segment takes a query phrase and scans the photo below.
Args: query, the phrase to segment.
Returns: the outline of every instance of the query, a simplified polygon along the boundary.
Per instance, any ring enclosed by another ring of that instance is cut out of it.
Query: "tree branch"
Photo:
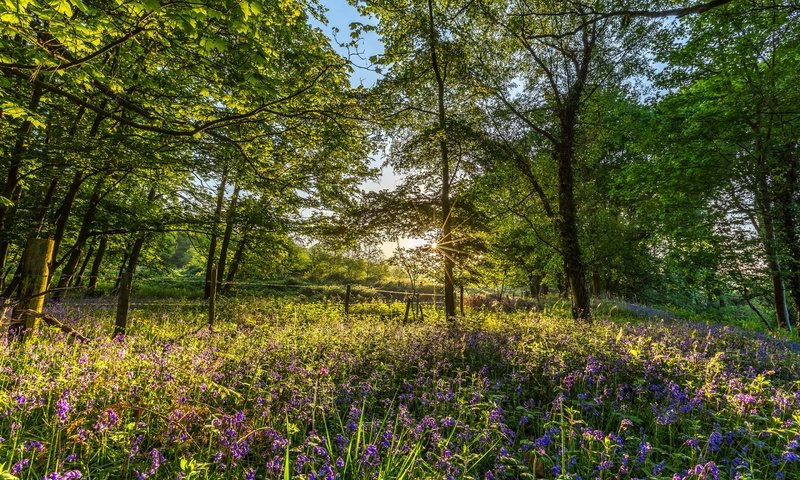
[[[267,112],[275,114],[281,114],[270,108],[276,105],[283,103],[300,96],[313,88],[331,66],[329,64],[318,74],[312,80],[309,84],[285,96],[277,98],[247,112],[243,113],[224,116],[210,121],[198,123],[191,129],[181,130],[166,128],[134,121],[122,115],[110,112],[103,108],[91,103],[76,95],[66,91],[61,88],[38,79],[32,79],[21,71],[7,70],[11,74],[30,81],[35,85],[64,98],[81,107],[135,129],[173,136],[192,136],[209,130],[221,128],[242,122],[263,112]]]

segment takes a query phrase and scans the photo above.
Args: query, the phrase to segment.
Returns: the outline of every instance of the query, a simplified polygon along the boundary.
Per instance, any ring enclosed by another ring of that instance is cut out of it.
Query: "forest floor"
[[[624,309],[636,315],[648,318],[656,318],[674,320],[679,320],[683,319],[679,315],[659,309],[634,303],[627,302],[620,300],[607,300],[612,304]]]
[[[0,479],[128,478],[187,479],[226,478],[377,479],[608,478],[705,479],[800,478],[800,352],[794,343],[764,333],[730,326],[673,320],[653,308],[599,308],[593,325],[575,323],[556,307],[542,313],[471,311],[456,325],[449,325],[432,309],[425,311],[425,321],[398,322],[405,305],[361,304],[347,317],[336,303],[254,298],[222,301],[214,330],[203,328],[206,313],[201,302],[143,302],[132,311],[129,335],[111,340],[114,310],[100,305],[53,306],[50,311],[90,338],[88,343],[73,342],[49,328],[25,344],[0,343]]]

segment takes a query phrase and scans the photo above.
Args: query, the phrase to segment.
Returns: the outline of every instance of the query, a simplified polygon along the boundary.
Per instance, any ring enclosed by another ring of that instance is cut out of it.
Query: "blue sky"
[[[345,0],[320,0],[320,4],[328,9],[326,16],[328,20],[328,25],[323,25],[316,22],[311,22],[322,29],[333,40],[333,44],[343,56],[348,57],[348,49],[336,45],[336,39],[340,42],[350,42],[350,24],[356,22],[365,24],[374,23],[373,19],[361,16],[356,9]],[[363,58],[354,55],[350,55],[354,70],[350,80],[355,85],[363,84],[368,87],[373,85],[379,77],[375,72],[363,67],[368,67],[368,58],[373,55],[377,55],[383,53],[383,46],[377,34],[370,32],[362,36],[358,43],[358,51]],[[338,33],[334,34],[334,29],[338,29]],[[351,50],[351,54],[356,53]]]

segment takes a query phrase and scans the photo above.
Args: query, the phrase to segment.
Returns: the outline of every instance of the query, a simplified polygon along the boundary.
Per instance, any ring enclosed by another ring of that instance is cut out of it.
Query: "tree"
[[[595,19],[593,7],[577,5],[574,10],[564,11],[561,4],[549,2],[519,2],[510,7],[497,3],[483,3],[484,36],[494,40],[479,58],[483,66],[480,81],[497,103],[498,118],[506,121],[495,122],[493,130],[498,145],[506,152],[509,162],[517,167],[541,202],[546,214],[555,223],[559,236],[558,248],[571,294],[573,317],[587,321],[591,319],[590,297],[587,286],[584,259],[579,237],[578,207],[575,196],[575,166],[586,147],[586,139],[581,120],[586,104],[599,87],[622,73],[617,66],[625,60],[620,53],[619,43],[629,47],[638,40],[639,34],[627,34],[613,29],[615,21]],[[531,167],[531,161],[547,152],[557,173],[556,202],[550,201],[540,180]]]
[[[662,56],[670,65],[661,76],[662,85],[676,90],[664,100],[662,109],[684,148],[679,150],[695,164],[691,174],[714,179],[707,200],[712,207],[723,210],[726,223],[737,224],[738,238],[757,240],[762,252],[761,257],[772,286],[772,297],[778,326],[791,328],[785,284],[796,285],[797,232],[795,191],[797,187],[797,139],[800,134],[800,119],[794,107],[800,100],[795,85],[800,64],[797,55],[800,44],[800,31],[790,12],[776,7],[775,2],[763,2],[762,8],[742,16],[742,7],[731,5],[687,21],[666,31],[670,38],[683,37],[683,42],[668,41]],[[800,312],[797,290],[793,288],[796,308]],[[740,240],[736,248],[743,248]]]
[[[390,69],[375,89],[381,104],[378,109],[382,124],[391,139],[390,163],[400,172],[418,173],[407,178],[406,182],[419,182],[431,189],[438,190],[439,219],[436,225],[438,232],[437,246],[442,256],[445,314],[448,319],[456,318],[455,289],[455,257],[458,252],[458,239],[453,232],[456,215],[454,201],[458,193],[458,178],[463,176],[469,155],[458,147],[459,137],[468,132],[470,108],[465,102],[464,63],[466,52],[456,36],[464,32],[457,23],[467,17],[460,15],[470,2],[445,3],[434,0],[417,0],[410,2],[385,1],[357,2],[362,14],[374,16],[379,22],[374,28],[384,41],[385,54],[375,61]]]
[[[349,86],[346,62],[330,47],[328,38],[307,23],[316,6],[292,1],[251,1],[232,4],[210,0],[196,3],[148,2],[111,6],[68,1],[55,5],[32,0],[0,6],[3,22],[15,35],[1,38],[0,85],[4,99],[0,133],[7,148],[0,216],[0,270],[6,278],[9,253],[17,264],[26,237],[53,234],[60,249],[52,269],[61,268],[60,287],[73,285],[93,254],[92,278],[96,280],[102,261],[123,251],[121,270],[134,271],[152,239],[178,230],[215,235],[220,222],[220,265],[233,255],[230,271],[235,275],[248,243],[246,232],[271,226],[253,220],[259,215],[239,215],[239,204],[261,203],[280,215],[296,215],[300,208],[335,208],[369,172],[365,165],[365,139],[359,119],[360,102]],[[230,195],[222,185],[223,207],[218,216],[206,220],[190,211],[190,201],[198,177],[214,171],[213,163],[223,158],[230,164],[230,182],[239,195]],[[147,225],[150,211],[170,211],[170,216]],[[139,208],[139,216],[130,215],[130,207]],[[93,248],[98,237],[106,248]],[[288,200],[272,209],[270,202]]]

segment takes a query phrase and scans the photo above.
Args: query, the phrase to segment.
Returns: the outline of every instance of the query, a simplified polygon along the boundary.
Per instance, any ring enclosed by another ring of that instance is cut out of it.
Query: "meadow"
[[[600,479],[800,479],[800,344],[738,327],[670,320],[638,320],[602,310],[592,325],[577,324],[555,309],[544,313],[473,311],[453,326],[431,310],[422,322],[399,322],[396,314],[403,307],[361,307],[345,318],[339,305],[274,299],[252,300],[221,304],[221,317],[213,331],[203,327],[204,311],[199,303],[133,310],[130,335],[111,340],[113,312],[90,306],[49,308],[92,340],[84,344],[50,329],[25,344],[0,343],[0,477],[4,479],[290,479],[483,479],[520,478]]]

